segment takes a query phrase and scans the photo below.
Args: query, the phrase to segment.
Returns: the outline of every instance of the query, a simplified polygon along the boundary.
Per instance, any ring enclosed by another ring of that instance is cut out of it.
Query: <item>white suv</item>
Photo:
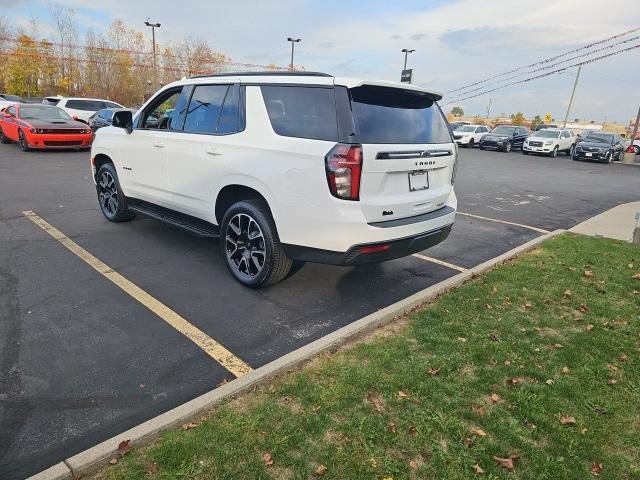
[[[480,139],[490,131],[488,127],[481,125],[462,125],[456,129],[453,133],[454,140],[456,144],[472,148],[479,143]]]
[[[93,114],[100,110],[107,108],[124,108],[122,105],[108,100],[87,98],[76,98],[55,96],[53,97],[45,97],[42,103],[50,105],[54,105],[66,111],[70,116],[76,120],[80,120],[86,123]]]
[[[523,154],[535,153],[541,153],[555,158],[559,152],[565,152],[569,157],[573,155],[576,142],[576,138],[573,132],[567,129],[550,128],[547,128],[536,131],[525,140],[522,149]]]
[[[250,287],[269,285],[285,278],[297,264],[308,261],[338,265],[351,265],[388,260],[415,253],[443,241],[450,232],[458,203],[453,188],[457,155],[448,125],[436,101],[441,95],[409,84],[338,78],[323,73],[298,73],[222,74],[179,81],[163,87],[133,117],[131,111],[117,111],[112,126],[99,129],[92,147],[91,162],[101,210],[108,220],[116,222],[130,220],[137,213],[164,221],[204,236],[219,237],[221,253],[229,270],[238,281]]]

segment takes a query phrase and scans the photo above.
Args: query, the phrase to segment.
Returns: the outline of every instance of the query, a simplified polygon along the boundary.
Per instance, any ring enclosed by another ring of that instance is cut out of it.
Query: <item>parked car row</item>
[[[476,145],[482,150],[498,150],[507,152],[519,147],[524,155],[535,154],[543,154],[554,158],[560,153],[564,153],[576,160],[595,160],[610,163],[615,160],[622,160],[625,151],[625,147],[622,137],[618,134],[593,131],[582,132],[579,136],[568,129],[558,128],[554,126],[546,126],[531,132],[525,127],[506,125],[498,125],[489,131],[488,127],[481,125],[464,124],[458,125],[454,129],[452,124],[453,136],[457,146],[472,147]],[[636,153],[640,152],[640,140],[638,146],[634,145]]]

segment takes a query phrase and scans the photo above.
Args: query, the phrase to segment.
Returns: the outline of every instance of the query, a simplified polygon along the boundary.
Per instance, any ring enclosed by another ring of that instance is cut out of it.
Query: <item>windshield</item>
[[[471,133],[475,132],[476,127],[470,126],[462,126],[457,129],[458,132],[471,132]]]
[[[601,143],[606,143],[610,144],[613,143],[613,135],[596,133],[590,133],[586,136],[585,140],[587,141],[591,141]]]
[[[502,126],[498,126],[491,132],[495,134],[508,135],[512,135],[515,131],[515,127]]]
[[[72,120],[72,118],[63,110],[59,108],[50,108],[43,106],[26,106],[20,108],[20,118],[25,119],[59,120]]]
[[[536,132],[535,137],[548,138],[554,138],[554,139],[559,137],[560,133],[559,131],[543,130]]]

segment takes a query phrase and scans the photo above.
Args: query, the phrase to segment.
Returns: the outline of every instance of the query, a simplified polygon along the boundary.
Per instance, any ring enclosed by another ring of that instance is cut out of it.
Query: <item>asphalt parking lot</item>
[[[618,204],[637,200],[640,195],[640,167],[573,162],[569,157],[548,158],[462,149],[456,186],[460,212],[473,215],[459,215],[450,238],[422,254],[380,264],[349,268],[308,264],[286,281],[264,290],[248,290],[232,280],[217,252],[217,245],[146,218],[118,225],[105,221],[98,208],[88,166],[88,152],[20,152],[15,145],[0,145],[0,480],[26,477],[139,423],[210,390],[233,376],[190,340],[95,271],[21,213],[31,209],[87,251],[176,312],[255,369],[361,317],[508,250],[548,230],[569,227]]]

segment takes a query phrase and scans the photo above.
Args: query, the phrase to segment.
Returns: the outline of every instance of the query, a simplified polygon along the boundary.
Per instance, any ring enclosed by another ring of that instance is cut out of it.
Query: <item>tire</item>
[[[573,157],[574,149],[575,149],[575,145],[571,145],[569,149],[569,150],[566,151],[566,155],[569,156]]]
[[[0,143],[3,144],[7,144],[11,143],[10,139],[4,135],[4,134],[1,127],[0,130]]]
[[[512,142],[508,142],[505,146],[504,148],[504,152],[508,153],[511,152],[511,151],[513,147]]]
[[[635,153],[636,155],[640,155],[640,146],[634,146]]]
[[[468,148],[474,149],[473,148],[475,143],[473,138],[472,137],[469,141],[468,146],[467,144]]]
[[[625,148],[618,153],[617,161],[622,161],[624,160]]]
[[[287,257],[279,238],[274,220],[266,203],[262,200],[246,200],[235,203],[227,210],[221,223],[220,236],[220,250],[229,271],[238,282],[250,288],[258,288],[272,285],[286,278],[294,268],[294,262]]]
[[[485,147],[481,144],[480,143],[478,148],[481,150],[485,150]]]
[[[106,163],[100,167],[96,176],[96,190],[101,211],[107,220],[116,223],[129,221],[135,218],[135,213],[128,209],[126,196],[122,192],[114,165],[111,163]]]
[[[28,142],[23,131],[20,128],[18,131],[18,143],[19,147],[23,152],[27,152],[30,151],[30,146],[29,148]]]
[[[556,145],[552,151],[549,155],[552,158],[556,158],[558,154],[558,148]]]
[[[522,147],[522,151],[521,149],[523,155],[527,155],[530,153],[523,149]]]

